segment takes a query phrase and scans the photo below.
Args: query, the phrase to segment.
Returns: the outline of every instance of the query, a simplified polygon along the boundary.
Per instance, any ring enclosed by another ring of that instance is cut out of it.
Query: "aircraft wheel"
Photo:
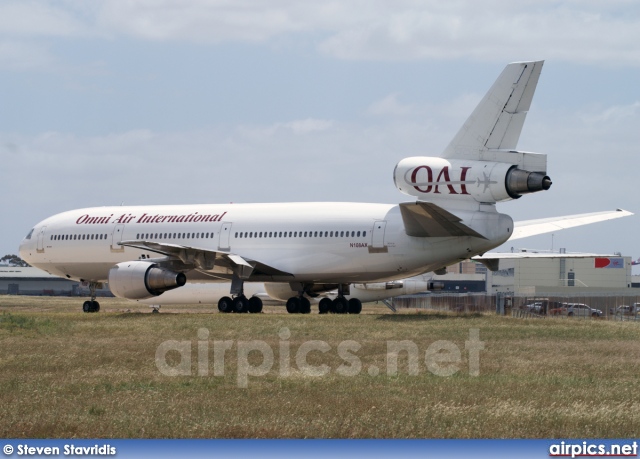
[[[304,314],[308,314],[311,310],[311,306],[310,301],[306,298],[301,296],[300,301],[300,313]]]
[[[90,312],[99,312],[100,308],[100,304],[96,301],[90,301],[91,305]]]
[[[258,313],[262,312],[263,306],[263,304],[262,300],[258,297],[254,296],[250,298],[249,299],[249,312],[252,313]]]
[[[351,314],[360,314],[362,310],[362,304],[360,300],[356,298],[350,298],[348,302],[348,312]]]
[[[233,301],[233,304],[234,308],[237,313],[245,313],[249,312],[249,301],[244,295],[236,297]]]
[[[221,313],[226,313],[233,312],[234,308],[233,306],[233,302],[231,298],[226,296],[219,299],[218,304],[218,308]]]
[[[333,300],[332,308],[334,313],[340,314],[344,314],[348,312],[348,306],[349,308],[348,301],[343,297],[337,297],[337,298]]]
[[[159,313],[159,310],[154,308],[153,310],[152,308],[152,313]]]
[[[292,314],[300,312],[300,301],[299,297],[292,297],[287,300],[286,307],[288,313]]]
[[[328,298],[324,297],[326,298],[321,299],[319,303],[318,310],[319,308],[319,314],[325,314],[329,312],[331,310],[332,306],[332,300]]]
[[[91,304],[91,302],[89,301],[85,301],[83,304],[83,312],[87,313],[90,312]]]

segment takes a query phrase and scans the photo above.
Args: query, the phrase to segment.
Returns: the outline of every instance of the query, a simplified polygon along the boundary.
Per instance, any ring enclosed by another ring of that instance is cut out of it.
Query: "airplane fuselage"
[[[20,250],[21,256],[31,264],[59,276],[85,281],[102,282],[107,280],[109,271],[117,263],[134,260],[154,259],[157,255],[153,251],[120,245],[124,241],[147,241],[205,251],[240,254],[244,259],[259,260],[283,273],[253,274],[250,281],[343,283],[398,279],[438,269],[451,263],[486,251],[503,243],[511,234],[512,222],[509,217],[499,214],[501,225],[480,229],[487,238],[461,237],[411,237],[406,234],[398,205],[354,203],[272,203],[262,204],[189,205],[85,208],[57,214],[37,224],[28,239],[23,240]],[[188,281],[211,281],[230,280],[231,273],[194,269],[186,273]]]

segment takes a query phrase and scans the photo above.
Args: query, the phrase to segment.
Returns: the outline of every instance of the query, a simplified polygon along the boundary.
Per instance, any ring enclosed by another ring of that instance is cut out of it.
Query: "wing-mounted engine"
[[[394,182],[398,190],[405,194],[419,198],[425,201],[443,200],[456,201],[466,201],[482,203],[494,203],[518,198],[523,195],[549,189],[552,181],[546,174],[546,155],[516,152],[489,152],[485,156],[491,156],[497,160],[482,160],[450,159],[435,157],[411,157],[400,160],[394,171]]]
[[[118,297],[134,300],[150,298],[161,294],[166,291],[185,285],[186,281],[185,273],[175,272],[162,267],[155,263],[143,261],[117,263],[109,272],[108,281],[111,292]]]

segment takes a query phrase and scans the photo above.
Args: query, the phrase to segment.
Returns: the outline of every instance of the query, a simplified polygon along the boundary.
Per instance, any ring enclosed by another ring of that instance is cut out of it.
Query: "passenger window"
[[[362,232],[358,231],[357,233],[357,237],[360,237],[360,233]]]
[[[366,231],[363,231],[363,237],[366,237]]]
[[[340,233],[340,237],[344,237],[344,231],[341,231]]]

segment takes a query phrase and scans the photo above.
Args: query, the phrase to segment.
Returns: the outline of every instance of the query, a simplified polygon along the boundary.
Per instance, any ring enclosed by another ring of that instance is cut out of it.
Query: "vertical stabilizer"
[[[479,160],[483,158],[486,150],[515,150],[528,111],[531,103],[544,61],[510,63],[506,67],[445,150],[441,156],[445,158],[453,158]]]

